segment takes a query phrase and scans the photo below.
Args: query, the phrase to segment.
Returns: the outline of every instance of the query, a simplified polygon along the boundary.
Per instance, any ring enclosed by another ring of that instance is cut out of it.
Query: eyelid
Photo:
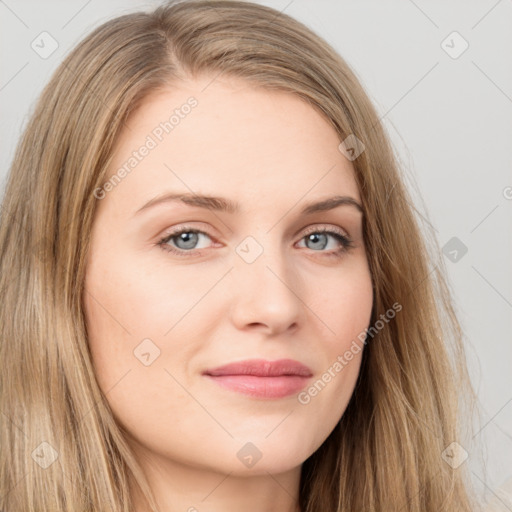
[[[172,236],[184,231],[189,231],[200,232],[212,238],[218,238],[222,235],[216,234],[219,232],[213,228],[208,224],[198,221],[189,221],[174,226],[163,231],[158,237],[159,240],[165,237]]]
[[[326,224],[318,223],[309,226],[300,230],[297,234],[302,232],[303,234],[301,238],[308,235],[308,234],[313,233],[319,231],[332,231],[337,233],[345,237],[350,238],[349,234],[346,230],[341,228],[337,226]]]

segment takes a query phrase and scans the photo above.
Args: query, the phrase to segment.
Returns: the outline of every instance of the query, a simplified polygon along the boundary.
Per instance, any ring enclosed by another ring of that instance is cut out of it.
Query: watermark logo
[[[339,144],[338,149],[348,160],[353,161],[365,150],[365,146],[361,140],[357,138],[354,134],[350,134]]]
[[[456,237],[452,237],[443,247],[442,251],[445,256],[454,263],[456,263],[468,252],[468,248],[460,239]]]
[[[52,35],[45,31],[42,31],[31,43],[31,47],[42,59],[46,59],[50,57],[57,49],[59,47],[58,42],[54,39]]]
[[[252,442],[247,442],[237,453],[238,458],[246,467],[251,468],[262,458],[262,453]]]
[[[469,44],[465,38],[457,31],[452,31],[441,43],[441,48],[453,59],[457,59],[469,48]]]
[[[33,459],[41,468],[46,469],[50,466],[56,461],[58,457],[58,453],[53,446],[48,443],[49,442],[44,441],[30,454]]]
[[[158,346],[150,339],[146,338],[135,348],[133,352],[136,358],[145,366],[149,366],[160,356],[161,352]]]
[[[465,462],[469,455],[467,451],[457,442],[453,442],[447,446],[441,454],[442,459],[450,466],[454,469],[456,469],[462,465]]]
[[[250,264],[254,262],[263,252],[263,247],[258,243],[256,239],[251,236],[247,236],[236,248],[235,251],[246,263]]]

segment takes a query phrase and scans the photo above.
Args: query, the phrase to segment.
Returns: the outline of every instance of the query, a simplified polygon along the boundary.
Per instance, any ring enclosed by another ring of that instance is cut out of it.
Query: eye
[[[353,241],[340,231],[330,228],[324,228],[312,227],[300,241],[304,240],[308,248],[312,248],[314,252],[325,252],[325,256],[339,257],[353,247]],[[336,242],[340,247],[333,252],[323,251],[329,243],[329,237],[335,240],[335,246]]]
[[[306,246],[314,252],[319,252],[329,257],[338,257],[353,247],[352,241],[340,231],[334,229],[313,227],[309,229],[300,241],[305,240]],[[196,247],[202,238],[212,239],[208,234],[195,228],[184,226],[160,239],[157,245],[166,251],[179,256],[189,257],[202,255],[200,250],[207,247]],[[329,245],[329,238],[334,239],[334,245],[338,244],[338,248],[334,247],[334,250],[328,251],[323,250]]]
[[[200,230],[194,228],[190,228],[185,226],[167,235],[158,242],[158,245],[164,250],[180,256],[191,256],[187,253],[195,252],[198,248],[195,246],[202,237],[211,238],[208,234]],[[176,248],[168,243],[172,241],[176,244]]]

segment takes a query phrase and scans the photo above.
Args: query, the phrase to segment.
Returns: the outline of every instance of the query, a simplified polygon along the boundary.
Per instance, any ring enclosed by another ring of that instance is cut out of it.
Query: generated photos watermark
[[[402,311],[402,305],[396,301],[385,313],[380,315],[380,319],[376,321],[374,325],[367,328],[358,335],[356,339],[352,340],[350,347],[342,355],[338,355],[336,359],[318,379],[308,388],[298,394],[297,398],[300,404],[307,405],[313,397],[317,396],[326,386],[330,382],[337,376],[362,349],[368,342],[368,335],[372,338],[392,319],[395,318],[397,312]]]
[[[191,112],[198,104],[197,99],[193,96],[188,98],[186,102],[179,107],[174,109],[173,112],[168,119],[161,122],[148,134],[144,142],[138,149],[133,151],[132,154],[102,186],[95,189],[93,193],[96,199],[101,199],[105,198],[106,194],[114,189],[146,156],[162,142],[165,136],[172,132]]]

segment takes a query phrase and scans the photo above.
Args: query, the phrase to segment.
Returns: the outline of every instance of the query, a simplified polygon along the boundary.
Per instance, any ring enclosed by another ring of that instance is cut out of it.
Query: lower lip
[[[286,376],[262,377],[249,375],[231,375],[215,376],[207,375],[210,379],[214,380],[217,384],[225,388],[244,394],[256,397],[265,398],[283,398],[297,393],[305,387],[309,377],[298,376],[294,375]]]

